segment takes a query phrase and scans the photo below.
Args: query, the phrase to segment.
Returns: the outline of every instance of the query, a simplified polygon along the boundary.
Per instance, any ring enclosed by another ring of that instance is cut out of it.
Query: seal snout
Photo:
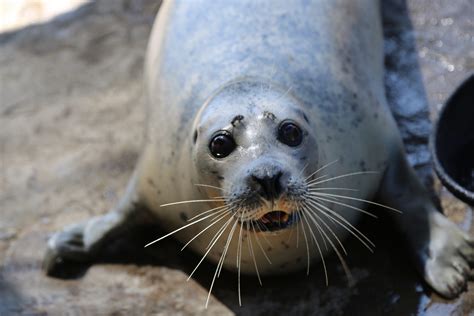
[[[251,180],[253,187],[257,189],[258,194],[267,200],[270,201],[276,200],[282,194],[283,188],[281,183],[281,179],[283,174],[281,171],[277,171],[270,175],[255,173],[251,175]]]

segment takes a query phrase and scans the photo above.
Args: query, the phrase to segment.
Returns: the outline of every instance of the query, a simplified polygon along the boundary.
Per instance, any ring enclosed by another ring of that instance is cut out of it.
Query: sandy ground
[[[88,267],[79,267],[75,279],[46,278],[39,269],[48,236],[66,225],[103,213],[117,202],[139,155],[145,118],[142,79],[143,60],[150,27],[159,4],[150,0],[98,0],[51,21],[0,35],[0,315],[170,315],[208,314],[213,315],[249,314],[344,315],[468,315],[474,313],[474,285],[456,301],[444,301],[424,288],[392,231],[380,228],[384,223],[365,223],[380,246],[373,256],[353,242],[349,260],[356,282],[354,287],[348,288],[335,259],[331,263],[329,288],[324,287],[319,267],[306,279],[303,272],[293,276],[265,279],[263,288],[258,286],[256,278],[245,278],[243,284],[243,307],[238,306],[235,275],[226,273],[218,282],[208,310],[204,309],[212,266],[206,264],[198,276],[186,282],[187,276],[199,258],[187,252],[181,253],[173,240],[162,244],[164,254],[157,256],[141,251],[144,241],[160,234],[154,229],[129,241],[119,241],[104,255],[101,263]],[[443,1],[408,1],[431,116],[435,117],[440,106],[461,80],[474,71],[473,7],[469,0]],[[416,129],[410,132],[409,109],[399,109],[397,114],[409,148],[411,162],[423,170],[429,170],[425,129],[418,136]],[[472,226],[472,211],[436,184],[446,214],[466,229]],[[409,143],[414,137],[418,146]]]
[[[89,1],[90,0],[2,0],[0,3],[0,31],[2,32],[16,30],[32,24],[42,23],[48,21],[56,16],[73,10]]]

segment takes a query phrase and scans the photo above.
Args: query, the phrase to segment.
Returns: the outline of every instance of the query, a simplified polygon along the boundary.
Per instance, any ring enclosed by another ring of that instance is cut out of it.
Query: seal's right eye
[[[229,133],[225,132],[220,132],[220,133],[214,136],[211,141],[209,145],[209,148],[212,155],[217,158],[223,158],[227,156],[236,148],[236,144],[233,138]]]
[[[288,146],[295,147],[302,143],[303,134],[299,126],[298,126],[294,123],[290,121],[284,121],[280,126],[278,132],[278,137],[277,139]]]

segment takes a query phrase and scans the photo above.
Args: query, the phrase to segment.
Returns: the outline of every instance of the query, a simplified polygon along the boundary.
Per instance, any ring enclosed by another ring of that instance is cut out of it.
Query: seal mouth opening
[[[254,222],[258,228],[262,231],[268,231],[272,232],[286,228],[290,226],[297,221],[298,217],[296,213],[289,214],[283,211],[280,211],[272,211],[265,214],[260,218],[258,220],[254,220]]]

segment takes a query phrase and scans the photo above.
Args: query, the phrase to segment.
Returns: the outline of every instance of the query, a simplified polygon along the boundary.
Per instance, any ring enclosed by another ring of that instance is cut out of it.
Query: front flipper
[[[87,262],[93,260],[100,250],[110,242],[130,229],[140,224],[145,223],[149,215],[146,208],[140,202],[137,192],[137,185],[136,176],[133,176],[129,184],[125,194],[117,207],[110,212],[102,216],[95,217],[84,222],[70,226],[63,230],[54,234],[48,241],[48,247],[43,262],[43,269],[47,275],[60,275],[63,266],[71,262]]]
[[[426,190],[416,176],[413,170],[408,164],[404,156],[400,154],[397,159],[392,161],[385,174],[380,191],[380,198],[385,204],[403,211],[402,215],[394,215],[394,220],[398,228],[405,238],[415,257],[416,267],[423,276],[426,282],[437,292],[447,298],[454,298],[467,288],[468,279],[473,277],[474,259],[474,239],[440,213]]]

